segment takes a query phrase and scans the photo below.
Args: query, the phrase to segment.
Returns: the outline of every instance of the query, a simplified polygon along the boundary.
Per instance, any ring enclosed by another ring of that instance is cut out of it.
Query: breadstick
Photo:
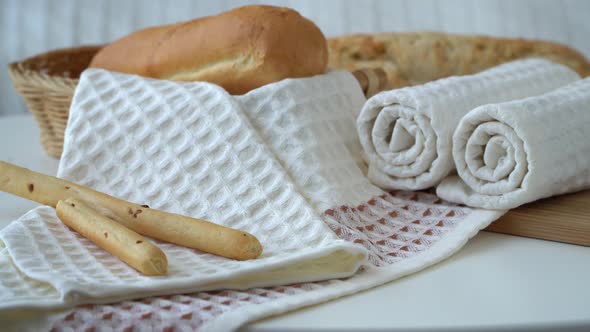
[[[70,197],[81,199],[98,212],[104,214],[136,232],[157,239],[233,259],[244,260],[257,258],[261,254],[263,249],[259,241],[252,235],[246,232],[215,224],[205,220],[192,218],[149,208],[148,206],[131,203],[65,180],[39,173],[4,162],[0,161],[0,190],[47,205],[55,207],[59,200],[64,200]]]
[[[167,260],[166,256],[162,250],[137,233],[106,217],[100,214],[78,199],[69,198],[64,201],[58,201],[56,208],[57,215],[61,219],[63,223],[75,230],[80,234],[142,273],[148,275],[164,275],[167,271]]]

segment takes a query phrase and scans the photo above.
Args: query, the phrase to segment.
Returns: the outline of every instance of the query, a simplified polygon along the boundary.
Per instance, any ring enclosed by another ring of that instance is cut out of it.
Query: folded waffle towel
[[[453,137],[453,156],[460,177],[454,176],[444,180],[437,188],[438,195],[448,200],[473,206],[494,209],[510,209],[535,200],[551,196],[590,188],[590,145],[588,139],[590,124],[590,79],[584,79],[540,96],[504,103],[481,106],[469,112],[461,121]]]
[[[453,133],[462,117],[475,107],[490,103],[508,101],[545,93],[580,78],[576,73],[564,66],[540,59],[529,59],[504,64],[474,75],[447,78],[417,86],[383,92],[369,99],[363,108],[357,120],[357,128],[369,167],[368,178],[381,188],[415,190],[428,188],[436,185],[454,169],[451,143]]]
[[[502,212],[459,207],[424,193],[399,192],[387,193],[370,184],[364,173],[360,146],[355,131],[355,114],[365,101],[354,77],[346,72],[337,72],[312,78],[285,80],[234,98],[211,84],[165,82],[93,69],[83,74],[74,99],[59,175],[127,199],[175,212],[201,217],[253,232],[266,248],[261,260],[237,262],[159,242],[169,257],[171,275],[157,278],[143,277],[61,225],[50,208],[37,208],[0,234],[5,247],[0,258],[0,295],[4,307],[46,307],[136,299],[108,304],[79,306],[53,315],[37,315],[37,324],[52,329],[172,329],[220,331],[234,329],[247,321],[350,294],[423,269],[453,254],[475,233],[500,216]],[[154,294],[183,294],[140,298]]]
[[[298,190],[256,132],[249,126],[237,101],[219,87],[209,84],[181,84],[123,76],[97,71],[89,71],[82,78],[74,98],[67,130],[64,151],[57,175],[133,202],[143,202],[152,207],[184,215],[196,216],[249,232],[257,237],[265,249],[259,260],[236,261],[165,243],[158,243],[168,257],[169,271],[165,277],[149,277],[140,274],[69,230],[60,222],[52,208],[42,207],[35,209],[7,227],[0,236],[18,270],[35,281],[49,284],[57,291],[58,297],[31,297],[32,288],[22,296],[12,296],[0,302],[0,307],[30,306],[55,306],[94,302],[102,302],[160,294],[227,288],[245,288],[341,277],[353,274],[365,259],[366,251],[362,247],[338,238]],[[363,99],[358,93],[347,101],[359,108]]]

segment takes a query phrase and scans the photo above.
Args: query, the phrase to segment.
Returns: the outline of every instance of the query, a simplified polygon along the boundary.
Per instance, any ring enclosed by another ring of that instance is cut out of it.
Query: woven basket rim
[[[55,88],[75,88],[79,81],[79,78],[69,78],[58,75],[52,75],[30,68],[31,64],[41,59],[71,53],[82,51],[93,51],[101,48],[105,45],[87,45],[75,47],[64,48],[53,50],[39,54],[8,64],[8,71],[14,83],[22,82],[25,78],[28,84],[35,82],[46,85],[49,84],[53,84]]]

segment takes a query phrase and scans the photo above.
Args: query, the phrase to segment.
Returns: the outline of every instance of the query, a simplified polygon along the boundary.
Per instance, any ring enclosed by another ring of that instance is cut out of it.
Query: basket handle
[[[368,98],[379,92],[383,91],[386,89],[388,81],[387,77],[387,73],[381,68],[366,68],[353,71],[352,73],[359,83],[364,94]]]

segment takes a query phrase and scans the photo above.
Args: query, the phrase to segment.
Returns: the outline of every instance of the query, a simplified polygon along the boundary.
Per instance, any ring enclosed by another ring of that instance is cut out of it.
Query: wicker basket
[[[50,155],[57,158],[61,156],[63,147],[64,135],[73,94],[81,72],[86,69],[92,58],[102,46],[87,46],[75,48],[61,49],[38,55],[9,65],[9,74],[17,91],[22,95],[29,110],[34,116],[40,128],[40,141],[45,151]]]

